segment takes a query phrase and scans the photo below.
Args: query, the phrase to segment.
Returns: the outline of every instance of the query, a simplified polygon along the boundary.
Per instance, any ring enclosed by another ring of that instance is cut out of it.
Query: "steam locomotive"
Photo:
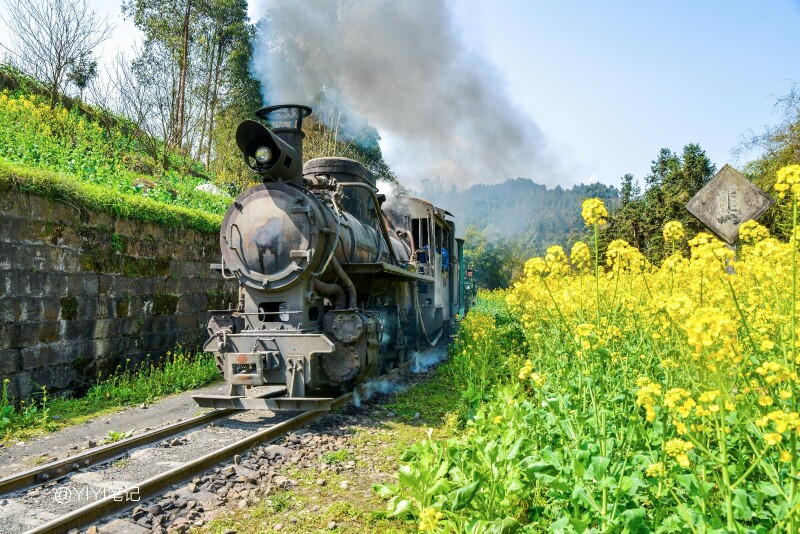
[[[390,199],[378,192],[375,178],[362,164],[348,158],[319,158],[302,165],[303,121],[312,111],[303,105],[277,105],[257,110],[255,120],[245,120],[237,127],[236,142],[248,167],[262,178],[262,183],[241,193],[228,208],[220,230],[221,263],[211,265],[225,277],[239,281],[238,304],[234,309],[212,311],[204,351],[212,352],[229,388],[227,395],[195,396],[195,401],[202,407],[285,410],[329,409],[334,395],[407,361],[413,351],[446,337],[463,302],[462,240],[456,238],[452,214],[424,200],[407,196]]]

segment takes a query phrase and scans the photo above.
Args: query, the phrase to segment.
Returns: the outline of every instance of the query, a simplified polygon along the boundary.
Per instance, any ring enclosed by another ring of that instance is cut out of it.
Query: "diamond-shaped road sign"
[[[733,244],[738,236],[739,226],[749,220],[756,220],[762,215],[773,205],[775,201],[727,163],[686,205],[686,209],[717,235],[729,244]]]

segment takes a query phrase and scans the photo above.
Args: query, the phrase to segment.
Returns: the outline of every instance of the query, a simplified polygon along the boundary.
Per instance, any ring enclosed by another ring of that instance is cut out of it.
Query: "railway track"
[[[324,411],[308,411],[252,433],[205,454],[200,455],[182,464],[162,471],[141,481],[126,482],[123,488],[101,492],[102,497],[81,507],[69,511],[27,530],[28,534],[41,533],[61,533],[88,525],[119,514],[190,480],[196,476],[209,471],[219,464],[231,462],[234,458],[260,444],[272,442],[285,434],[301,428],[328,412]],[[132,438],[91,450],[78,455],[32,469],[0,480],[0,498],[5,497],[8,492],[36,492],[39,487],[48,487],[53,495],[57,495],[60,480],[94,465],[99,465],[124,456],[133,449],[157,442],[169,437],[207,425],[238,412],[234,410],[219,410]],[[352,401],[354,396],[352,392],[333,400],[332,409]],[[385,375],[381,379],[391,379],[408,366],[410,362]],[[365,391],[361,386],[354,395],[364,395]]]
[[[227,410],[216,410],[203,415],[174,423],[136,436],[98,447],[93,448],[76,455],[49,463],[0,479],[0,496],[29,489],[38,485],[59,480],[77,471],[108,461],[118,458],[135,448],[151,444],[185,431],[205,425],[236,411],[229,409]]]

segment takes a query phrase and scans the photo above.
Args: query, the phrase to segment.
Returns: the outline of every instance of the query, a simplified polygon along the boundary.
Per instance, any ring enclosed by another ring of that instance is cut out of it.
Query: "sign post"
[[[773,205],[775,201],[730,165],[726,164],[686,205],[686,209],[718,236],[731,246],[737,240],[740,225],[749,220],[756,220],[760,217]]]

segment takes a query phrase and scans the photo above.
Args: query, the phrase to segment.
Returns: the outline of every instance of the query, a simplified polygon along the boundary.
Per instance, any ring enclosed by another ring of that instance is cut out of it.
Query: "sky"
[[[737,159],[731,152],[750,132],[760,132],[781,120],[774,101],[789,91],[794,81],[800,82],[800,0],[740,1],[732,0],[616,1],[451,0],[449,4],[453,26],[462,46],[479,61],[493,65],[492,82],[507,93],[510,109],[495,109],[496,114],[524,115],[541,129],[543,147],[559,161],[559,172],[545,176],[526,176],[550,186],[595,182],[618,185],[624,173],[631,173],[641,182],[662,146],[679,153],[686,143],[699,143],[719,169],[727,162],[741,168],[748,157]],[[140,35],[132,23],[121,18],[118,0],[88,0],[91,5],[117,25],[112,37],[98,53],[103,61],[112,59],[118,49],[129,50]],[[389,164],[400,163],[403,156],[393,144],[391,132],[383,132],[382,146]],[[250,16],[257,17],[264,12],[266,0],[251,0]],[[7,30],[0,20],[0,42],[7,42]],[[492,176],[485,181],[496,182],[516,176]],[[5,3],[0,1],[0,14],[5,15]]]
[[[631,1],[595,2],[583,1],[533,2],[521,1],[483,2],[468,0],[457,3],[455,15],[469,42],[483,51],[501,72],[512,100],[538,123],[556,153],[572,172],[566,178],[574,182],[596,181],[618,186],[624,173],[631,173],[640,180],[649,173],[650,164],[663,146],[679,153],[687,143],[699,143],[719,169],[725,164],[743,165],[730,153],[750,131],[762,132],[765,126],[781,120],[774,107],[776,99],[789,91],[793,81],[800,82],[800,1]]]

